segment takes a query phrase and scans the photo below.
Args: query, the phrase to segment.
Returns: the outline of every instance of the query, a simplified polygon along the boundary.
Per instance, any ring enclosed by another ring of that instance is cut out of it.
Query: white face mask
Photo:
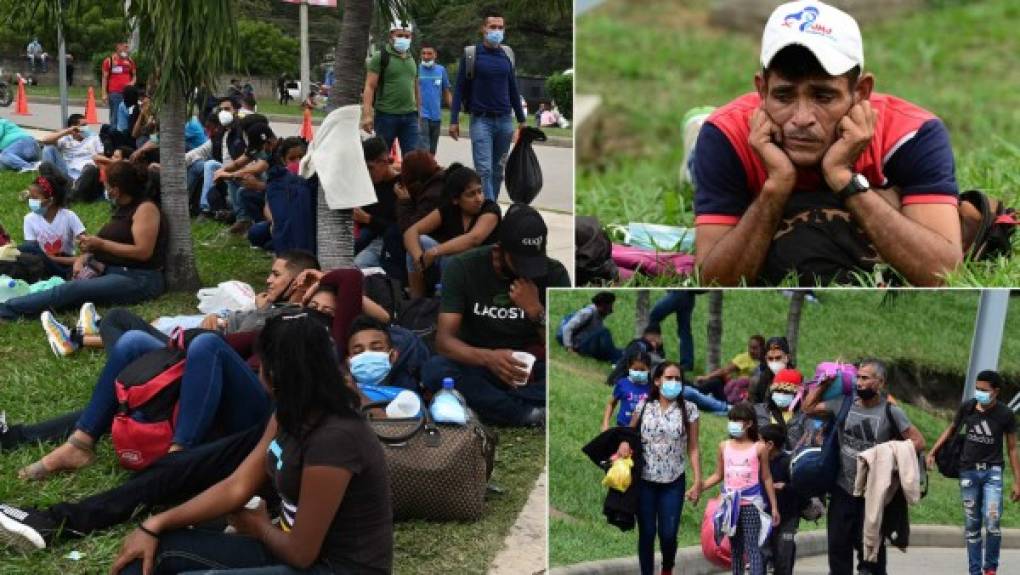
[[[218,119],[221,125],[225,127],[230,125],[233,120],[233,113],[229,111],[225,110],[221,110],[218,114]]]
[[[434,60],[422,60],[422,65],[427,68],[432,68],[434,65]]]
[[[786,368],[786,362],[780,361],[771,361],[766,363],[773,374],[777,374],[781,370]]]
[[[119,53],[119,55],[120,57],[125,59],[129,56],[128,52],[123,51]]]

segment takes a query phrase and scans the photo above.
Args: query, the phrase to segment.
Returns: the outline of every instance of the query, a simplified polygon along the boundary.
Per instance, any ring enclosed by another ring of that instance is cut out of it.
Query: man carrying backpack
[[[389,43],[369,60],[363,95],[361,129],[369,133],[374,132],[385,141],[388,150],[396,139],[400,142],[401,152],[405,154],[418,148],[419,142],[420,93],[417,79],[418,69],[410,50],[412,38],[412,27],[408,21],[394,21],[391,26]]]
[[[995,371],[987,370],[978,373],[974,399],[966,401],[960,408],[951,426],[946,429],[933,446],[927,460],[929,467],[935,466],[937,455],[958,432],[961,427],[966,430],[957,456],[961,493],[964,508],[965,530],[970,575],[995,575],[998,569],[1001,538],[1000,522],[1003,509],[1003,445],[1005,441],[1014,478],[1020,477],[1020,460],[1017,452],[1015,416],[1008,406],[998,400],[1003,382],[1001,375]],[[1015,502],[1020,501],[1020,483],[1015,478],[1010,499]],[[982,522],[985,529],[985,541],[982,540]],[[940,465],[940,471],[947,472]]]
[[[488,199],[497,200],[503,180],[504,165],[514,136],[514,128],[511,116],[511,111],[522,129],[527,124],[516,80],[513,51],[503,44],[505,25],[502,14],[494,10],[485,10],[481,27],[482,42],[473,46],[467,46],[460,61],[451,110],[450,136],[455,140],[460,137],[459,114],[463,103],[464,110],[471,114],[470,131],[474,168],[482,179],[484,196]]]
[[[843,425],[837,429],[841,460],[841,470],[831,494],[827,518],[828,566],[832,575],[851,575],[853,571],[853,550],[857,550],[860,572],[872,575],[886,575],[886,549],[883,537],[880,542],[877,559],[874,563],[864,561],[862,555],[863,525],[865,517],[865,498],[853,496],[857,470],[857,455],[879,444],[901,437],[910,440],[919,454],[926,444],[924,438],[899,407],[887,405],[887,400],[883,392],[887,372],[885,364],[875,359],[862,360],[857,372],[856,396]],[[839,412],[844,398],[821,402],[827,386],[818,386],[806,397],[803,409],[805,413],[817,416]]]

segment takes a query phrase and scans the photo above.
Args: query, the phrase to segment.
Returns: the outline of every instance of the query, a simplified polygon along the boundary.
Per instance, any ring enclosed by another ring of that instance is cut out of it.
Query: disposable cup
[[[516,360],[525,364],[525,369],[527,373],[521,381],[513,382],[518,386],[522,386],[526,385],[531,373],[531,371],[536,360],[536,357],[531,353],[520,351],[515,351],[512,355]]]

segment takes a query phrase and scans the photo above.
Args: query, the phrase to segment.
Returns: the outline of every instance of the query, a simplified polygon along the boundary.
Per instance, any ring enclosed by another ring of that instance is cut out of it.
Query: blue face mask
[[[81,127],[78,132],[82,135],[83,139],[88,139],[90,138],[94,135],[90,128],[85,127]]]
[[[727,425],[727,429],[730,436],[737,439],[744,437],[745,431],[742,422],[736,421],[729,421]]]
[[[30,211],[38,215],[42,215],[46,211],[46,207],[42,206],[42,200],[38,199],[30,198],[28,201]]]
[[[780,393],[772,393],[771,397],[776,406],[782,409],[786,409],[791,405],[794,398],[794,394]]]
[[[486,32],[485,37],[486,41],[493,45],[497,45],[501,44],[504,38],[504,32],[501,30],[490,30]]]
[[[388,352],[367,351],[350,358],[350,367],[351,373],[357,383],[365,385],[377,385],[387,376],[391,369],[391,364]]]
[[[629,370],[629,379],[633,382],[639,384],[643,384],[647,383],[648,379],[648,372],[641,370]]]
[[[985,406],[991,403],[992,399],[991,392],[979,390],[975,390],[975,398],[981,405]]]
[[[411,38],[395,38],[393,44],[396,51],[400,53],[404,53],[408,51],[411,45]]]
[[[682,393],[682,384],[679,380],[673,379],[665,379],[662,384],[661,391],[662,396],[669,400],[675,399]]]

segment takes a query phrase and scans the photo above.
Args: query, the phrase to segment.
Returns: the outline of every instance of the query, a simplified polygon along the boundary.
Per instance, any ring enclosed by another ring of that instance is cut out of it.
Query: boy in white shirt
[[[38,141],[43,145],[42,160],[51,163],[58,171],[69,179],[72,185],[71,196],[76,201],[92,202],[102,198],[103,185],[100,181],[99,170],[94,161],[94,156],[103,154],[103,146],[98,134],[89,128],[84,116],[80,114],[72,114],[68,117],[66,129],[41,137]]]

